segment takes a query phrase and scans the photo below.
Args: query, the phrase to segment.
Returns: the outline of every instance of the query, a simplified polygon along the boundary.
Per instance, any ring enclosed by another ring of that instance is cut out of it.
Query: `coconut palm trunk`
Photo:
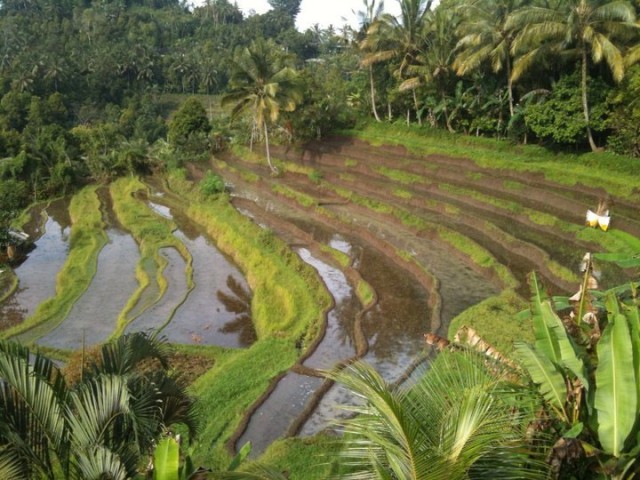
[[[270,153],[269,142],[268,129],[266,120],[263,120],[263,124],[265,139],[265,144],[267,161],[270,168],[273,173],[276,174],[278,173],[278,169],[273,164],[271,160]]]
[[[412,92],[414,104],[415,112],[416,110],[416,115],[418,122],[419,126],[422,126],[422,122],[421,117],[419,113],[419,108],[418,101],[415,88],[414,90],[413,88]]]
[[[376,96],[374,80],[373,73],[373,67],[371,64],[369,67],[370,86],[371,98],[372,110],[375,118],[377,122],[381,122],[381,120],[378,114],[376,106]]]
[[[588,100],[588,90],[587,75],[588,77],[587,52],[586,48],[583,43],[581,46],[582,61],[581,70],[581,81],[582,99],[583,109],[589,145],[594,152],[599,150],[599,149],[594,140],[590,125],[590,118]]]
[[[507,79],[507,83],[508,97],[509,104],[510,118],[514,117],[514,108],[513,87],[513,83],[511,71],[511,59],[508,54],[505,59],[505,67]]]

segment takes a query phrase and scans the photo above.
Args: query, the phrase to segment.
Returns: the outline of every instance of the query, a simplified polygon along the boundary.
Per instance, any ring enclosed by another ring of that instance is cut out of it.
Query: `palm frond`
[[[635,64],[639,61],[640,61],[640,44],[638,44],[628,50],[626,54],[624,59],[626,68],[627,67],[629,67]]]
[[[64,407],[66,400],[66,387],[62,377],[52,363],[35,353],[33,361],[29,350],[12,342],[0,342],[0,411],[3,415],[3,423],[8,430],[7,434],[15,438],[13,447],[32,468],[45,472],[51,472],[51,453],[57,451],[60,455],[65,455],[65,424]],[[59,458],[64,465],[65,459]]]
[[[103,447],[97,446],[79,450],[76,453],[76,475],[78,479],[89,480],[102,480],[106,478],[113,480],[124,480],[132,478],[130,470],[117,453]]]
[[[0,450],[0,478],[7,480],[21,480],[27,477],[27,475],[19,458],[11,450],[4,448]]]
[[[105,436],[109,435],[109,429],[119,416],[128,416],[130,412],[130,397],[125,378],[118,376],[104,375],[93,379],[79,386],[77,390],[71,396],[71,404],[67,413],[72,434],[72,441],[76,447],[87,447],[100,444],[105,441]]]
[[[603,22],[624,22],[633,23],[635,20],[635,13],[632,6],[626,1],[613,1],[611,2],[606,2],[596,7],[592,13],[592,17],[598,21]]]
[[[595,33],[591,42],[592,50],[592,57],[595,63],[598,63],[603,57],[608,65],[616,82],[620,82],[624,75],[624,59],[619,49],[604,35],[600,33]]]
[[[492,456],[502,460],[504,478],[522,469],[527,471],[522,478],[543,478],[547,473],[546,465],[537,453],[527,447],[523,437],[524,428],[533,417],[536,403],[532,392],[524,387],[512,383],[513,372],[477,353],[468,351],[457,352],[443,351],[424,376],[408,389],[390,389],[374,370],[362,364],[356,364],[346,371],[332,376],[366,401],[365,405],[350,408],[357,416],[345,423],[345,448],[342,462],[354,469],[347,478],[465,478],[475,468],[487,468],[481,461]],[[528,396],[532,400],[519,402],[513,399]]]

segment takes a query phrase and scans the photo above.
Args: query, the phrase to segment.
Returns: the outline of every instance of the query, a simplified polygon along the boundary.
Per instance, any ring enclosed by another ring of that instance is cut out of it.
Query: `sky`
[[[296,25],[298,30],[303,31],[317,23],[321,28],[325,28],[331,24],[335,27],[339,27],[346,23],[352,24],[356,28],[356,17],[352,11],[364,10],[364,4],[363,0],[302,0],[301,6],[301,10],[297,18]],[[239,7],[247,16],[252,9],[257,13],[264,13],[271,9],[267,0],[236,0]],[[399,13],[398,5],[396,0],[385,0],[385,11],[389,13],[395,14]]]

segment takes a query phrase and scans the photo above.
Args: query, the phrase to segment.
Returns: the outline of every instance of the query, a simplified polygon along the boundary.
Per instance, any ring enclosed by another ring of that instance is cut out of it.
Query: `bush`
[[[197,151],[206,147],[209,132],[211,131],[211,126],[207,118],[205,109],[199,101],[194,98],[190,98],[182,105],[173,118],[170,123],[168,133],[169,141],[174,147],[184,149],[191,152]]]
[[[554,86],[551,94],[544,103],[528,105],[525,111],[526,123],[539,138],[550,140],[558,144],[585,144],[587,136],[582,103],[579,72],[561,78]],[[589,82],[590,124],[591,130],[596,134],[605,131],[607,109],[606,98],[610,90],[609,86],[601,80],[596,78],[591,78]]]
[[[208,171],[204,178],[200,182],[199,186],[202,193],[207,196],[215,195],[220,193],[224,191],[225,185],[222,177],[210,171]]]
[[[610,96],[610,101],[613,105],[614,109],[609,120],[609,126],[613,132],[608,141],[608,148],[619,154],[630,155],[636,157],[640,157],[640,104],[637,100],[640,93],[640,65],[635,65],[628,73],[619,89],[616,90],[614,94]]]
[[[323,175],[321,171],[317,170],[313,170],[308,174],[308,178],[314,183],[318,183],[323,179]]]

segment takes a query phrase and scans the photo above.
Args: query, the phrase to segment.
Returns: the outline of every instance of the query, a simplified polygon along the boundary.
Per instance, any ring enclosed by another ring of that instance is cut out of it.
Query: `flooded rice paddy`
[[[175,248],[160,248],[159,255],[162,259],[162,276],[167,286],[163,295],[156,282],[152,282],[129,311],[125,331],[159,330],[173,343],[216,345],[233,348],[250,346],[256,339],[250,315],[251,293],[241,273],[191,221],[178,211],[174,218],[172,209],[159,203],[148,202],[148,206],[159,215],[172,219],[179,226],[173,233],[186,247],[193,258],[190,288],[187,273],[187,262]],[[139,285],[135,270],[140,257],[139,247],[129,232],[123,229],[113,211],[108,190],[100,189],[99,195],[108,241],[99,253],[96,273],[87,289],[73,306],[61,324],[38,339],[39,345],[67,350],[72,350],[108,340],[117,331],[118,321]],[[5,329],[25,321],[43,301],[54,296],[56,292],[56,276],[67,257],[71,224],[68,213],[69,200],[61,200],[44,207],[34,209],[32,221],[24,228],[35,240],[32,247],[14,270],[19,282],[17,290],[0,305],[0,328]]]

